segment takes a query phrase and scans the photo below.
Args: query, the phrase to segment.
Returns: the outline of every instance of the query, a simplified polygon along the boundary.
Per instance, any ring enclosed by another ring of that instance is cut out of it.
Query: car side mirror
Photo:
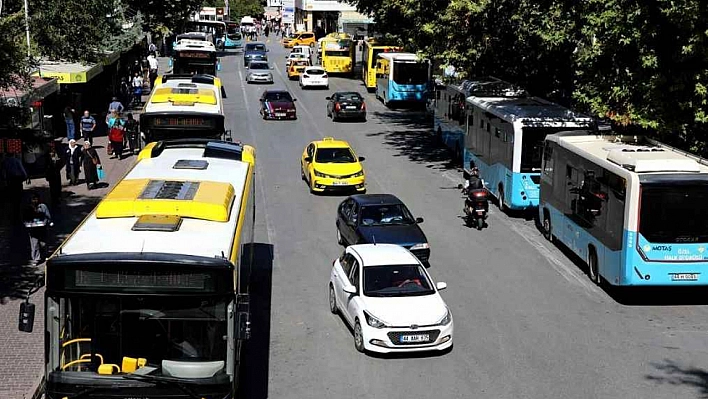
[[[357,293],[356,287],[354,285],[348,284],[342,287],[343,291],[348,294],[352,294],[353,295]]]
[[[425,220],[421,217],[418,217],[415,219],[416,223],[423,223],[424,221]]]
[[[447,288],[447,286],[446,282],[437,282],[436,285],[436,287],[438,291],[443,290]]]
[[[366,160],[366,158],[362,156],[359,156],[358,159],[359,162],[362,162]]]
[[[274,70],[274,67],[272,66],[269,67],[270,70]]]
[[[295,102],[298,100],[294,98],[293,97],[292,101]]]
[[[312,157],[309,156],[304,158],[305,162],[311,163],[312,161]]]
[[[327,101],[331,100],[331,97],[325,97],[325,100],[329,100]]]

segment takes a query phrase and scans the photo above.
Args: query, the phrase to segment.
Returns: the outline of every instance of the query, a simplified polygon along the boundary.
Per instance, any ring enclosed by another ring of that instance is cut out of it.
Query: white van
[[[312,50],[309,46],[297,45],[298,46],[294,46],[291,52],[292,53],[300,53],[304,54],[307,58],[311,58]]]

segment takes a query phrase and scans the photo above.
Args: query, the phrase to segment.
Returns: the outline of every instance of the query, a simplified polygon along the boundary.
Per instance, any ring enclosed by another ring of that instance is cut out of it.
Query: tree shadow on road
[[[0,222],[0,301],[4,302],[10,299],[23,298],[40,275],[44,273],[43,265],[35,266],[29,264],[29,237],[26,229],[20,225],[14,225],[4,217]],[[96,206],[101,198],[73,194],[70,187],[64,187],[63,200],[59,206],[51,209],[54,226],[48,230],[47,247],[46,255],[50,255],[76,227]],[[31,193],[37,193],[45,204],[49,204],[49,187],[35,187],[25,190],[23,205],[28,204]],[[88,247],[92,243],[86,243]]]
[[[699,393],[701,398],[708,398],[708,371],[699,368],[688,366],[684,366],[671,360],[666,359],[661,363],[652,363],[652,366],[662,375],[645,375],[646,379],[660,385],[665,384],[676,386],[685,386],[694,387]]]
[[[264,399],[268,397],[269,362],[271,301],[273,257],[274,245],[262,243],[255,243],[252,248],[254,259],[254,268],[250,271],[242,271],[242,278],[249,284],[251,321],[251,338],[245,344],[243,349],[239,393],[238,397],[246,397],[254,399]]]
[[[431,116],[424,112],[408,112],[387,111],[383,112],[375,112],[374,115],[380,120],[379,124],[389,127],[398,127],[398,130],[388,129],[366,134],[370,137],[383,136],[383,144],[398,151],[394,156],[404,156],[414,162],[421,164],[427,164],[427,167],[442,170],[452,170],[461,168],[461,162],[448,147],[432,133],[433,129]]]

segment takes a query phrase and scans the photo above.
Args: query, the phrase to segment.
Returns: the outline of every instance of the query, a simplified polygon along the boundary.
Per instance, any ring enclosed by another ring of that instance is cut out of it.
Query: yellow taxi
[[[298,79],[300,74],[303,73],[306,68],[313,65],[309,59],[294,59],[289,62],[287,69],[287,74],[289,79],[292,80]]]
[[[298,32],[294,38],[288,41],[283,43],[285,48],[291,48],[298,45],[309,46],[313,49],[317,41],[314,32]]]
[[[301,159],[301,178],[307,182],[312,193],[339,190],[353,190],[359,192],[365,192],[365,172],[361,164],[364,158],[356,155],[347,141],[337,140],[332,137],[326,137],[321,140],[311,142],[304,150]]]
[[[287,36],[284,37],[281,42],[284,47],[292,47],[292,45],[289,45],[291,41],[292,41],[300,34],[298,33],[292,33]]]

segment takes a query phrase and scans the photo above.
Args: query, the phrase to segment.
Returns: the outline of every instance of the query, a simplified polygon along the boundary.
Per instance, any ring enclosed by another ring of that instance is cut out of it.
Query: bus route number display
[[[120,288],[179,289],[201,290],[205,288],[209,276],[205,273],[158,271],[101,271],[75,270],[75,286],[86,288]]]
[[[213,127],[213,121],[209,119],[198,117],[159,117],[154,119],[153,126],[158,127],[178,127],[182,126],[197,127]]]
[[[179,57],[182,58],[193,58],[206,59],[210,58],[210,53],[206,52],[192,51],[183,51],[179,52]]]

